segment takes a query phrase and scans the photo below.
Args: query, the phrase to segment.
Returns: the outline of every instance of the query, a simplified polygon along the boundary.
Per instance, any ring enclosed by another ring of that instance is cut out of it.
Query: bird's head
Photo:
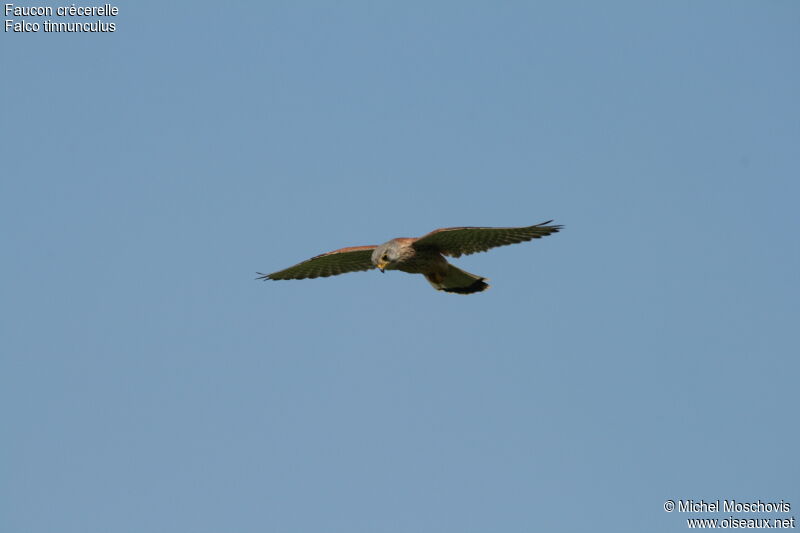
[[[393,240],[376,247],[372,254],[371,259],[372,263],[383,273],[386,269],[393,269],[400,256],[398,244]]]

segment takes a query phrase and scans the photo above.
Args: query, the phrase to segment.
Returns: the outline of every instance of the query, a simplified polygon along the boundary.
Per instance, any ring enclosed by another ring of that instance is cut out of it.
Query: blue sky
[[[798,395],[800,107],[800,8],[796,2],[544,3],[522,2],[286,2],[242,3],[121,1],[114,34],[2,34],[1,238],[0,375],[0,530],[23,532],[287,532],[682,531],[690,514],[662,510],[666,499],[790,501],[792,517],[800,509]],[[462,225],[517,226],[552,219],[566,226],[557,236],[455,260],[456,265],[491,279],[491,290],[471,297],[436,292],[419,276],[374,271],[318,280],[262,283],[252,279],[325,251]]]

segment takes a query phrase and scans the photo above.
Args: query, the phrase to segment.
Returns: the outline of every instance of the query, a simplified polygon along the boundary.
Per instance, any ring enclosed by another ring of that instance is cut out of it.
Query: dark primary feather
[[[259,279],[281,280],[326,277],[351,272],[369,270],[375,268],[371,260],[371,255],[376,246],[359,246],[344,248],[316,256],[286,269],[269,274],[259,274]]]
[[[563,227],[559,225],[548,225],[552,220],[528,227],[499,228],[479,227],[461,227],[437,229],[413,242],[414,249],[434,249],[445,255],[455,257],[486,251],[495,247],[513,244],[527,241],[556,233]]]

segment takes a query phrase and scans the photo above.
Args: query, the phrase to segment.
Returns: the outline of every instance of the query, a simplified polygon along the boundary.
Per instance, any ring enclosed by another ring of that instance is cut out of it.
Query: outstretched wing
[[[412,245],[416,249],[434,249],[445,255],[455,257],[486,251],[495,247],[518,243],[550,235],[559,231],[563,227],[559,225],[548,225],[552,220],[528,227],[500,228],[478,227],[461,227],[437,229],[416,240]]]
[[[283,270],[269,274],[260,274],[259,279],[281,280],[326,277],[350,272],[371,270],[375,267],[371,261],[372,252],[377,246],[359,246],[344,248],[319,255]]]

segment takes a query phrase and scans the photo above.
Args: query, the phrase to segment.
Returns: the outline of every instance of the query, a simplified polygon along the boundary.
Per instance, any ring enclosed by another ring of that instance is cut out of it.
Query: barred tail
[[[448,263],[448,269],[444,276],[436,276],[427,274],[426,278],[435,289],[451,293],[466,294],[470,294],[480,292],[489,288],[489,284],[485,282],[486,278],[481,277],[462,270]]]

